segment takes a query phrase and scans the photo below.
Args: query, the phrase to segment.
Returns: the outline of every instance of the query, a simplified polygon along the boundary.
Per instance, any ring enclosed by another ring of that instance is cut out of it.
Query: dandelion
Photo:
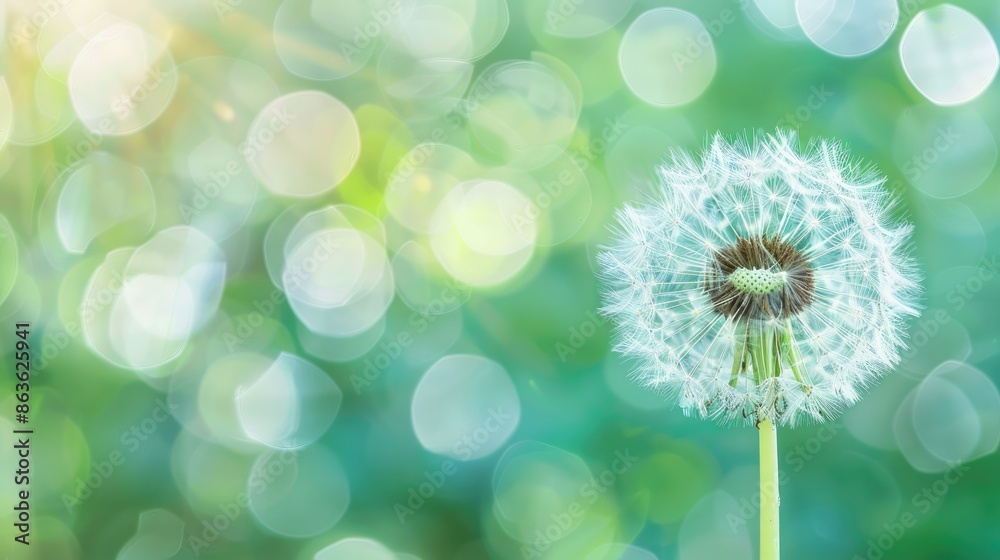
[[[761,440],[761,488],[765,492],[761,524],[761,560],[778,559],[776,426],[828,421],[859,399],[865,390],[898,363],[908,317],[916,315],[919,290],[915,266],[907,251],[911,227],[894,219],[895,201],[884,188],[885,178],[872,167],[850,159],[843,146],[822,139],[801,150],[794,132],[729,141],[717,135],[700,160],[675,152],[660,170],[662,181],[657,193],[641,204],[628,205],[618,211],[614,243],[598,257],[607,287],[603,312],[615,322],[617,352],[636,361],[635,377],[679,404],[685,413],[729,423],[757,425]]]

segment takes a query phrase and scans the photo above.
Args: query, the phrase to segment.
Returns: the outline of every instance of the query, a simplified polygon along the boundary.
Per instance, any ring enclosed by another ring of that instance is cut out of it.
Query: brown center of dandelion
[[[738,238],[735,243],[715,252],[714,257],[709,263],[704,286],[705,291],[711,298],[715,311],[738,320],[746,319],[786,318],[804,310],[813,301],[815,288],[814,272],[810,262],[802,251],[777,237],[764,235],[750,238]]]

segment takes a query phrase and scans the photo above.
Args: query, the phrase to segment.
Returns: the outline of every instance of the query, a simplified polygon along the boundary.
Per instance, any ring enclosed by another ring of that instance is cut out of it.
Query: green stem
[[[758,421],[760,456],[760,560],[780,560],[779,516],[778,457],[776,428],[771,420],[762,416]],[[747,351],[750,355],[756,383],[770,382],[770,391],[775,389],[773,378],[780,376],[782,367],[783,346],[787,346],[788,339],[769,328],[759,328],[754,330],[749,338]]]
[[[758,422],[760,454],[760,486],[761,500],[760,523],[760,560],[780,560],[779,518],[778,461],[776,428],[769,419],[763,419]]]

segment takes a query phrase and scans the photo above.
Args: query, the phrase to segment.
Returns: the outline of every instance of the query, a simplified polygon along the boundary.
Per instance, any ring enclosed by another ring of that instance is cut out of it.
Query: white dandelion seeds
[[[828,420],[859,399],[863,391],[898,362],[907,317],[916,314],[919,291],[915,266],[906,249],[912,227],[893,219],[895,201],[884,188],[885,178],[870,166],[851,160],[843,146],[823,139],[800,151],[794,132],[729,141],[717,135],[700,161],[676,152],[661,169],[662,184],[647,203],[626,206],[618,211],[615,241],[599,258],[606,285],[604,312],[616,326],[616,350],[637,362],[636,376],[648,386],[662,390],[685,411],[729,423],[740,422],[755,425],[765,419],[778,426]]]

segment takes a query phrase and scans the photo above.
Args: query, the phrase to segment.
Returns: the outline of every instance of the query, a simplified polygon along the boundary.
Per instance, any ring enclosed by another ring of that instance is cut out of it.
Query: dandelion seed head
[[[873,168],[850,158],[843,146],[825,139],[801,148],[794,132],[729,140],[717,135],[699,159],[678,151],[660,168],[661,185],[650,199],[618,210],[613,244],[598,256],[605,287],[603,312],[615,323],[616,350],[635,362],[634,376],[690,413],[728,423],[754,424],[765,418],[782,425],[828,421],[859,400],[863,392],[897,363],[904,343],[907,318],[917,314],[920,290],[915,265],[907,250],[912,227],[895,218],[895,200],[884,188],[885,178]]]

